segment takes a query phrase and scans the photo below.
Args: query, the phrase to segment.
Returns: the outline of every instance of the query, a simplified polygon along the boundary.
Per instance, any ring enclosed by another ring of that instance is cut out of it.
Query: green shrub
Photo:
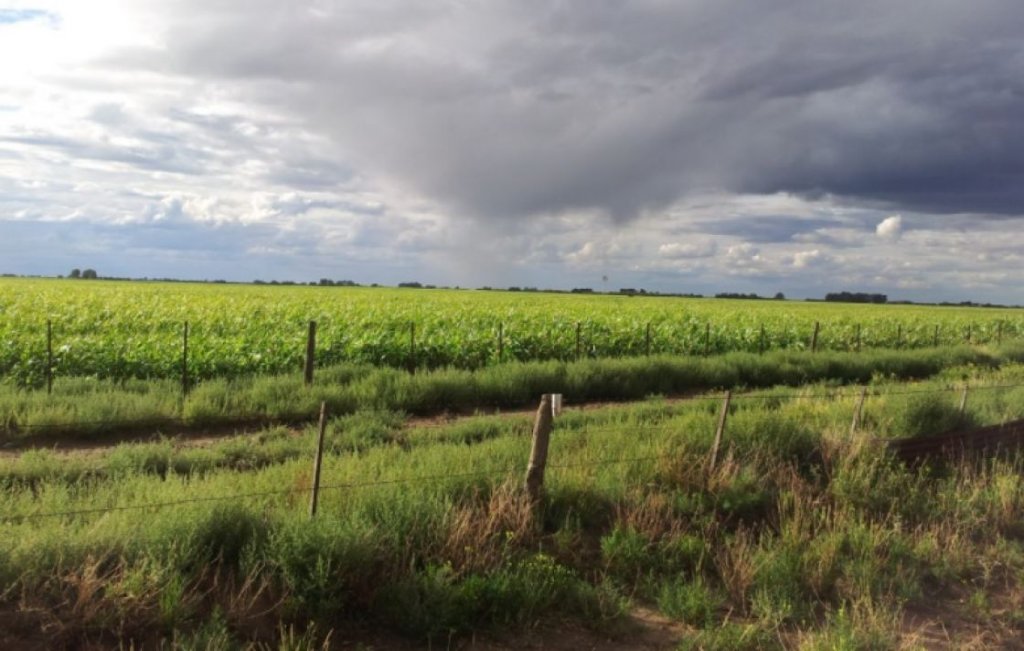
[[[718,593],[710,589],[702,578],[698,577],[689,581],[674,580],[663,583],[657,595],[657,604],[662,613],[672,618],[700,628],[705,628],[711,626],[714,620],[716,611],[724,604],[724,598]]]

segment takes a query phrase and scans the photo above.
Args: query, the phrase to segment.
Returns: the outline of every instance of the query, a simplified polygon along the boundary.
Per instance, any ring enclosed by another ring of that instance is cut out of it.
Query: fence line
[[[895,339],[884,337],[885,343],[874,340],[875,347],[897,349],[938,347],[940,343],[971,344],[992,343],[1001,344],[1005,338],[1020,338],[1020,327],[1015,327],[1011,335],[1006,335],[1003,327],[1007,319],[983,322],[987,332],[984,341],[974,335],[974,322],[968,323],[964,336],[953,335],[940,342],[938,324],[934,325],[934,333],[929,337],[930,324],[915,325],[913,342],[898,320]],[[713,325],[711,319],[692,323],[685,341],[669,340],[670,348],[654,354],[707,356],[712,353],[747,352],[763,354],[766,350],[766,331],[762,321],[759,325],[759,337],[755,335],[742,339],[738,347],[724,346],[713,337]],[[814,321],[812,329],[805,332],[790,329],[785,331],[785,344],[771,348],[775,350],[806,350],[812,353],[822,350],[858,352],[862,349],[861,322],[855,322],[852,340],[849,323],[837,325],[843,331],[840,340],[832,340],[832,348],[821,344],[825,328],[820,321]],[[588,322],[576,320],[571,322],[555,321],[569,327],[565,349],[552,355],[528,356],[521,361],[559,359],[569,361],[591,357],[598,338]],[[638,322],[630,330],[604,326],[600,331],[610,342],[624,332],[632,333],[626,355],[603,355],[607,357],[650,356],[652,352],[651,322]],[[397,368],[406,367],[411,373],[421,367],[417,347],[416,321],[408,323],[408,343],[404,346],[400,341],[405,326],[396,327],[391,333],[394,340],[394,359],[384,365]],[[195,324],[187,321],[183,324],[181,347],[177,360],[163,360],[179,368],[158,374],[153,378],[170,379],[176,374],[180,377],[183,395],[188,393],[192,379],[189,331],[194,339],[197,334]],[[481,351],[483,365],[504,361],[507,346],[508,332],[503,321],[498,321],[496,328],[487,324],[473,332],[484,335],[481,340],[491,342]],[[60,363],[53,355],[53,321],[46,320],[46,341],[40,381],[51,391],[53,380]],[[307,384],[311,384],[316,356],[316,321],[309,321],[302,352],[295,351],[304,360],[303,374]],[[99,374],[93,368],[75,370],[75,375]],[[287,370],[287,366],[281,362],[270,365],[279,373]],[[345,361],[344,357],[331,357],[329,364]],[[205,377],[214,378],[236,376],[213,374]],[[444,363],[457,365],[457,359],[450,359]],[[256,370],[238,375],[257,375]],[[160,327],[152,332],[164,332]],[[213,335],[223,339],[226,335]]]
[[[198,503],[210,503],[264,497],[274,497],[306,493],[313,489],[313,483],[277,490],[191,498],[176,500],[119,506],[101,507],[63,511],[53,511],[22,514],[0,514],[0,523],[22,522],[45,519],[175,507]],[[324,484],[318,486],[319,491],[345,491],[413,483],[421,484],[454,479],[506,477],[510,478],[520,471],[521,467],[511,467],[498,470],[478,471],[429,475],[363,482]],[[664,455],[602,459],[592,462],[568,464],[546,464],[547,469],[560,470],[607,466],[670,459],[672,455]]]
[[[39,424],[26,423],[4,424],[0,419],[0,433],[30,432],[35,431],[72,432],[78,428],[107,425],[109,430],[165,425],[172,425],[197,429],[251,425],[262,426],[309,424],[316,422],[316,417],[306,412],[296,413],[206,421],[170,416],[131,420],[90,420],[55,424],[51,423]],[[841,389],[830,391],[806,393],[797,391],[785,392],[757,390],[745,393],[732,393],[731,401],[783,399],[787,400],[809,400],[832,401],[859,397],[861,389],[851,392]],[[887,391],[873,390],[870,386],[866,386],[868,398],[884,398],[892,396],[920,395],[962,391],[966,384],[960,383],[934,388]],[[723,394],[718,392],[707,392],[694,395],[667,398],[673,403],[687,403],[720,400]],[[1008,384],[970,385],[970,392],[1024,388],[1024,383]],[[642,400],[624,400],[611,403],[617,405],[637,404]]]
[[[0,515],[0,522],[31,520],[60,517],[68,517],[101,513],[129,511],[166,508],[196,503],[218,502],[261,497],[272,497],[309,492],[314,485],[310,484],[278,490],[192,498],[177,500],[120,506],[61,511],[42,512],[23,514],[8,514]],[[493,477],[512,474],[516,469],[505,469],[498,471],[478,471],[462,473],[455,473],[410,477],[397,479],[350,483],[320,484],[317,490],[351,490],[409,483],[426,483],[440,481],[446,479],[456,479]]]
[[[188,504],[217,502],[250,498],[279,496],[312,491],[310,517],[315,516],[317,495],[324,490],[351,490],[411,483],[422,484],[430,482],[469,478],[510,477],[517,469],[513,467],[456,473],[448,473],[368,481],[325,484],[320,484],[320,466],[323,449],[323,439],[327,416],[326,403],[321,403],[319,436],[312,484],[277,490],[190,498],[178,500],[129,505],[19,514],[0,514],[0,523],[17,523],[43,519],[174,507]],[[571,469],[604,467],[612,465],[671,459],[677,456],[669,453],[634,457],[619,457],[564,464],[547,464],[549,439],[554,427],[554,420],[561,412],[561,394],[544,394],[536,414],[532,436],[533,440],[526,476],[525,489],[533,504],[537,504],[542,494],[545,469]],[[719,416],[712,447],[704,467],[709,473],[714,470],[725,432],[730,403],[733,398],[731,391],[726,391]],[[854,434],[858,427],[865,398],[868,394],[867,387],[862,387],[849,433]],[[660,431],[679,428],[671,425],[646,426],[644,431]],[[1009,385],[989,385],[978,389],[1018,388],[1023,384]],[[963,386],[960,410],[962,414],[967,394],[967,386]],[[595,432],[585,427],[582,432],[589,435]],[[936,389],[933,393],[943,392],[949,389]]]

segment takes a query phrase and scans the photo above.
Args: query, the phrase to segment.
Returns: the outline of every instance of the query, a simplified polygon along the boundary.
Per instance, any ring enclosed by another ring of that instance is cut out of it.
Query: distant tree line
[[[755,293],[747,293],[749,294],[724,292],[715,294],[715,298],[728,299],[760,300],[767,300],[767,297],[763,297]],[[785,296],[782,292],[778,292],[771,298],[774,300],[784,300]]]
[[[889,301],[887,294],[843,291],[827,293],[823,299],[806,298],[807,301],[818,301],[884,304],[931,305],[988,308],[1009,308],[1022,306],[987,302],[963,301],[922,302],[906,300]],[[511,286],[505,289],[483,286],[476,289],[483,291],[533,292],[558,294],[573,293],[661,297],[705,298],[702,294],[696,293],[648,291],[642,288],[621,288],[616,291],[599,291],[586,287],[567,290],[546,288]],[[247,284],[243,281],[234,281],[201,279],[191,280],[175,278],[99,276],[97,270],[74,268],[66,277],[73,279],[94,279],[114,281],[225,284]],[[352,280],[335,280],[322,278],[318,281],[266,280],[255,279],[248,284],[263,285],[297,286],[306,285],[314,286],[359,287],[364,286]],[[714,295],[715,298],[756,300],[766,298],[753,293],[720,292]],[[399,283],[397,287],[429,289],[463,289],[459,286],[449,287],[411,281]],[[0,277],[9,278],[44,278],[48,276],[2,273]],[[776,300],[785,300],[785,295],[778,291],[772,298]],[[365,286],[373,288],[382,286],[376,282]]]
[[[842,291],[844,292],[835,292],[826,294],[824,301],[855,303],[864,303],[883,304],[888,302],[888,297],[884,294],[871,293],[851,292]]]
[[[318,283],[321,286],[331,286],[354,287],[359,286],[359,284],[353,281],[349,280],[333,280],[325,278],[321,278]]]

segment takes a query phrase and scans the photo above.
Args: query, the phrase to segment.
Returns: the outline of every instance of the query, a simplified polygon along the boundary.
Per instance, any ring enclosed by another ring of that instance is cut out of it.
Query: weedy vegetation
[[[314,519],[307,512],[313,432],[276,428],[199,447],[176,441],[124,445],[82,458],[35,450],[0,462],[5,501],[0,528],[0,604],[8,636],[44,632],[55,646],[98,643],[175,648],[330,648],[336,632],[368,627],[439,645],[478,632],[504,633],[569,617],[606,635],[629,635],[628,614],[637,604],[653,608],[680,623],[682,649],[914,649],[924,634],[907,625],[907,613],[938,608],[964,625],[947,631],[949,646],[1000,644],[1019,635],[1024,619],[1024,529],[1024,458],[1011,451],[989,459],[942,459],[912,467],[894,460],[879,439],[932,434],[937,429],[1004,422],[1024,417],[1024,368],[1010,363],[995,371],[972,366],[950,367],[928,382],[907,384],[876,375],[858,432],[849,427],[858,392],[827,383],[767,390],[733,400],[719,464],[707,466],[720,401],[715,395],[674,402],[657,397],[631,405],[567,411],[556,421],[543,500],[532,505],[519,487],[529,450],[530,416],[484,416],[412,427],[396,412],[366,410],[330,421],[320,508]],[[962,415],[950,384],[967,376],[978,386]]]

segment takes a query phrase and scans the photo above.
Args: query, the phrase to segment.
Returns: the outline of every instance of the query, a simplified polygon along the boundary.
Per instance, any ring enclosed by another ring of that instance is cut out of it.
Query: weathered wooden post
[[[939,335],[940,327],[937,323],[934,328],[933,342],[933,346],[938,348],[939,342]]]
[[[312,385],[314,377],[315,351],[316,343],[316,333],[317,325],[315,321],[311,320],[308,325],[304,370],[304,379],[307,386]]]
[[[966,332],[966,342],[967,344],[971,344],[972,340],[972,324],[968,324]]]
[[[650,357],[651,351],[651,324],[649,321],[646,325],[645,336],[645,355]]]
[[[716,466],[720,448],[726,425],[728,411],[731,399],[731,390],[727,390],[725,394],[716,430],[709,461],[708,473],[712,472]]]
[[[581,354],[581,322],[577,321],[576,323],[575,338],[575,357],[576,361],[579,361]]]
[[[861,343],[861,324],[858,323],[856,326],[855,343],[855,351],[860,353]]]
[[[859,428],[862,416],[863,408],[867,393],[867,386],[863,386],[855,408],[851,425],[850,432],[851,436]]]
[[[1001,344],[1002,336],[1002,328],[1003,324],[1000,320],[997,324],[997,328],[996,339],[997,345]]]
[[[52,395],[53,373],[53,361],[52,338],[52,320],[47,319],[47,341],[46,345],[47,349],[47,362],[46,371],[47,393]]]
[[[315,517],[317,511],[323,451],[326,425],[326,402],[322,402],[320,409],[318,435],[317,445],[315,454],[313,472],[310,501],[309,514],[310,518]]]
[[[765,351],[766,336],[765,333],[765,327],[763,323],[761,323],[760,328],[759,353],[759,354],[763,354]]]
[[[815,322],[811,343],[811,353],[816,352],[817,348],[818,339],[820,328],[820,322],[816,321]]]
[[[901,347],[902,333],[902,323],[897,323],[896,339],[895,348],[899,349]]]
[[[543,394],[536,416],[533,430],[531,452],[525,479],[525,489],[532,503],[538,504],[543,486],[550,437],[553,425],[552,394]]]
[[[710,336],[711,326],[710,322],[706,322],[705,335],[704,355],[707,356],[710,354]]]
[[[964,415],[968,398],[969,386],[965,384],[962,391],[961,398],[958,409],[958,413],[961,417]]]

